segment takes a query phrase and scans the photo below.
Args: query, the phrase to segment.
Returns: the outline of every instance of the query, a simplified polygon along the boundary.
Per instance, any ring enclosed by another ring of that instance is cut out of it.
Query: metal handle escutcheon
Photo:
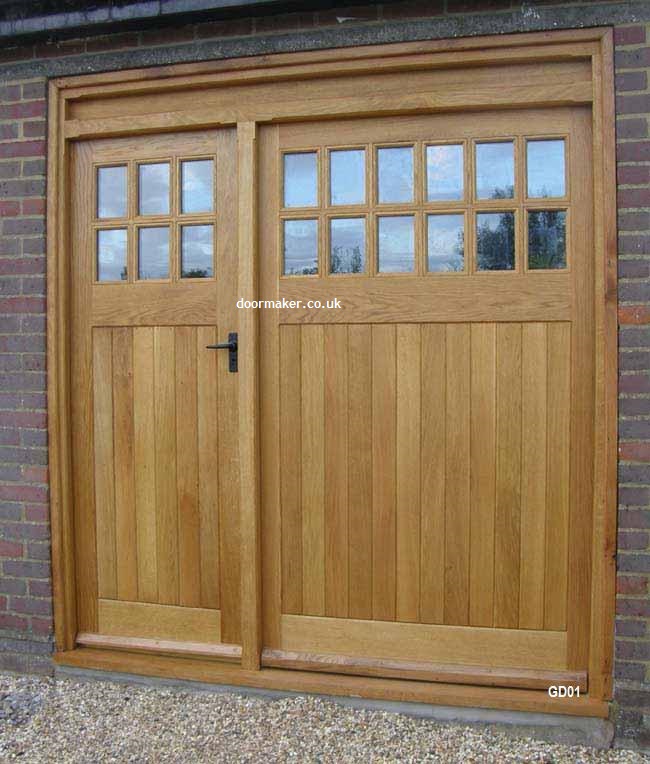
[[[227,349],[229,352],[229,371],[234,373],[238,371],[238,359],[237,355],[238,349],[238,334],[233,332],[228,334],[228,341],[224,343],[220,343],[206,346],[206,349]]]

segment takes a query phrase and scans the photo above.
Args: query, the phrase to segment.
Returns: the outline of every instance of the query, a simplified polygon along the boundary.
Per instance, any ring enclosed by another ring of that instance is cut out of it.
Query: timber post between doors
[[[241,607],[242,669],[255,670],[260,669],[261,643],[261,585],[259,416],[259,323],[257,311],[242,309],[239,315],[239,425],[241,536]],[[237,127],[238,205],[238,298],[255,301],[258,291],[257,232],[257,157],[256,124],[252,122],[239,122]]]

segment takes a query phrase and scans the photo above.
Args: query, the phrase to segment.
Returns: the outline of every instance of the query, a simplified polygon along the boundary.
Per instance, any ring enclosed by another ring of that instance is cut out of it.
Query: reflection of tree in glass
[[[363,269],[362,255],[359,246],[350,247],[336,246],[332,248],[331,257],[331,273],[360,273]]]
[[[530,269],[554,269],[566,267],[566,222],[565,211],[554,211],[538,211],[529,213],[528,230],[528,263]]]
[[[514,266],[514,214],[510,212],[489,214],[490,219],[498,216],[498,224],[493,228],[486,219],[477,226],[477,243],[478,267],[482,270],[512,270]]]
[[[454,245],[453,250],[453,254],[449,261],[448,266],[449,264],[448,271],[457,272],[464,270],[464,232],[462,229],[458,231],[457,240]]]
[[[209,274],[206,269],[200,269],[196,269],[184,270],[182,276],[186,278],[207,278]]]
[[[125,266],[121,269],[120,274],[120,279],[123,280],[127,280],[127,267]]]
[[[514,185],[509,185],[503,188],[495,187],[493,190],[489,198],[494,199],[509,199],[514,197]]]
[[[301,269],[299,268],[290,268],[287,275],[317,275],[318,271],[317,266],[311,267],[305,267]]]

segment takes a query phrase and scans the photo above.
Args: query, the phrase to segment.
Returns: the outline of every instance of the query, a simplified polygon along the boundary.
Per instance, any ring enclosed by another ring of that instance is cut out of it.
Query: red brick
[[[28,118],[44,117],[46,113],[46,100],[35,100],[0,106],[0,119],[7,120],[18,120]]]
[[[646,31],[644,26],[620,26],[614,28],[614,41],[617,46],[636,44],[643,44],[646,40]]]
[[[618,598],[616,604],[616,612],[620,615],[624,615],[650,618],[650,602],[647,598],[641,599],[630,599]],[[632,650],[625,650],[630,653],[630,657],[635,657]],[[621,644],[620,641],[617,646],[617,651]],[[631,643],[622,643],[626,645]]]
[[[0,103],[6,103],[10,102],[19,101],[21,97],[21,90],[20,85],[4,85],[0,87]]]
[[[624,51],[620,50],[616,51],[615,56],[615,65],[616,69],[630,69],[647,68],[650,64],[650,48],[645,47],[638,48]]]
[[[24,617],[5,613],[0,613],[0,628],[20,630],[26,630],[29,621]]]
[[[650,323],[650,307],[643,305],[634,305],[632,306],[626,306],[618,309],[618,319],[620,324],[646,324]]]
[[[647,118],[636,118],[618,119],[616,123],[616,130],[617,138],[620,139],[645,138],[648,134],[647,127]]]
[[[619,458],[625,461],[650,462],[650,442],[637,442],[625,443],[619,443]]]
[[[642,551],[647,549],[648,545],[648,533],[639,531],[619,531],[618,538],[618,546],[619,550]]]
[[[15,485],[0,486],[0,499],[15,501],[40,502],[47,500],[48,494],[47,489],[37,486]]]
[[[22,543],[0,539],[0,556],[5,557],[23,557],[23,547]]]
[[[132,32],[130,33],[116,34],[91,38],[86,41],[86,50],[90,53],[103,51],[116,50],[121,48],[134,47],[138,45],[139,41],[138,33]]]
[[[196,28],[197,38],[201,39],[212,38],[240,36],[246,36],[253,33],[252,19],[248,18],[230,19],[198,24]]]
[[[43,313],[46,306],[45,298],[27,297],[8,297],[4,299],[0,298],[0,314],[7,313]]]
[[[47,426],[47,416],[44,412],[22,411],[0,411],[0,426],[12,426],[34,428],[43,428]]]
[[[44,214],[46,209],[46,199],[27,199],[22,201],[22,213],[26,215],[37,215]]]
[[[77,55],[85,52],[85,41],[77,40],[66,40],[61,41],[41,43],[35,46],[35,54],[36,58],[50,58],[62,56]]]
[[[22,468],[22,475],[25,480],[41,483],[47,483],[48,479],[48,468],[43,466],[31,465],[24,465]]]
[[[52,605],[50,599],[33,598],[11,597],[10,604],[11,610],[22,614],[49,615],[52,610]]]
[[[28,121],[23,123],[23,137],[28,138],[41,138],[46,136],[46,121],[36,120],[38,121]]]
[[[617,92],[624,91],[636,91],[645,90],[647,87],[647,75],[645,71],[626,71],[616,75],[615,87]]]
[[[632,374],[619,375],[619,392],[624,393],[650,393],[650,374],[646,373],[636,373]]]
[[[617,579],[617,591],[619,594],[638,595],[645,595],[648,591],[648,581],[646,576],[626,576],[620,575]]]
[[[650,165],[619,165],[617,172],[617,180],[620,185],[640,185],[650,183]]]
[[[29,583],[29,592],[31,596],[44,597],[52,597],[52,587],[50,582],[44,581],[31,580]]]
[[[39,634],[50,634],[53,630],[53,622],[51,618],[46,618],[33,616],[30,620],[31,629],[34,633]]]
[[[19,137],[18,123],[14,123],[12,124],[0,124],[0,140],[6,140],[15,139]]]
[[[189,25],[182,27],[174,27],[163,29],[144,30],[141,34],[141,45],[147,46],[162,45],[171,45],[188,42],[194,40],[194,27]]]
[[[24,141],[0,144],[0,158],[5,157],[15,157],[40,156],[45,154],[46,146],[45,141]]]
[[[25,520],[32,522],[47,522],[49,518],[49,509],[47,504],[30,504],[25,506]]]
[[[0,201],[0,216],[5,217],[18,215],[20,212],[20,206],[19,202],[13,201]]]

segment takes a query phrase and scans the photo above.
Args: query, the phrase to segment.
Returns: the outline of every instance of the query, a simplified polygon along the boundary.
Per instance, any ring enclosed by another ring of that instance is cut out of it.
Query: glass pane
[[[181,166],[181,213],[193,213],[212,212],[214,208],[213,191],[213,160],[198,160],[182,161]]]
[[[192,225],[190,226],[182,226],[181,233],[181,278],[207,278],[213,276],[213,225]]]
[[[533,269],[560,269],[566,267],[566,211],[531,211],[528,215],[528,268]]]
[[[511,140],[506,142],[476,144],[476,177],[477,199],[488,199],[514,198],[514,144]]]
[[[515,240],[514,231],[515,219],[514,212],[497,212],[493,213],[477,213],[477,262],[478,270],[513,270],[515,266]]]
[[[170,174],[170,168],[169,163],[139,165],[139,189],[138,193],[139,203],[139,215],[169,214]]]
[[[378,150],[378,199],[380,203],[394,203],[411,202],[413,198],[413,147],[396,147],[394,148],[383,148]]]
[[[284,154],[284,207],[300,207],[317,206],[318,202],[317,173],[317,156],[316,152],[306,153]]]
[[[284,220],[284,275],[313,275],[318,273],[318,220]]]
[[[165,279],[169,277],[169,227],[151,227],[139,229],[138,270],[138,278],[143,280],[152,279]]]
[[[127,216],[127,166],[111,167],[98,168],[97,179],[97,217],[102,218],[123,217]]]
[[[115,229],[113,230],[98,230],[97,235],[97,281],[118,281],[127,279],[127,229]]]
[[[366,223],[365,218],[339,218],[330,220],[330,273],[360,273],[365,271],[365,241]]]
[[[355,204],[365,204],[365,150],[337,150],[330,152],[330,196],[332,205]]]
[[[439,146],[427,146],[426,152],[427,182],[427,201],[462,200],[464,195],[463,170],[463,145],[441,145]]]
[[[378,217],[378,271],[383,272],[412,272],[414,268],[414,220],[413,216]]]
[[[447,272],[464,271],[464,215],[460,214],[454,215],[428,215],[428,250],[427,267],[430,272],[442,271]]]
[[[565,151],[564,140],[541,140],[527,142],[527,196],[533,198],[554,197],[562,197],[566,195],[565,182]]]

